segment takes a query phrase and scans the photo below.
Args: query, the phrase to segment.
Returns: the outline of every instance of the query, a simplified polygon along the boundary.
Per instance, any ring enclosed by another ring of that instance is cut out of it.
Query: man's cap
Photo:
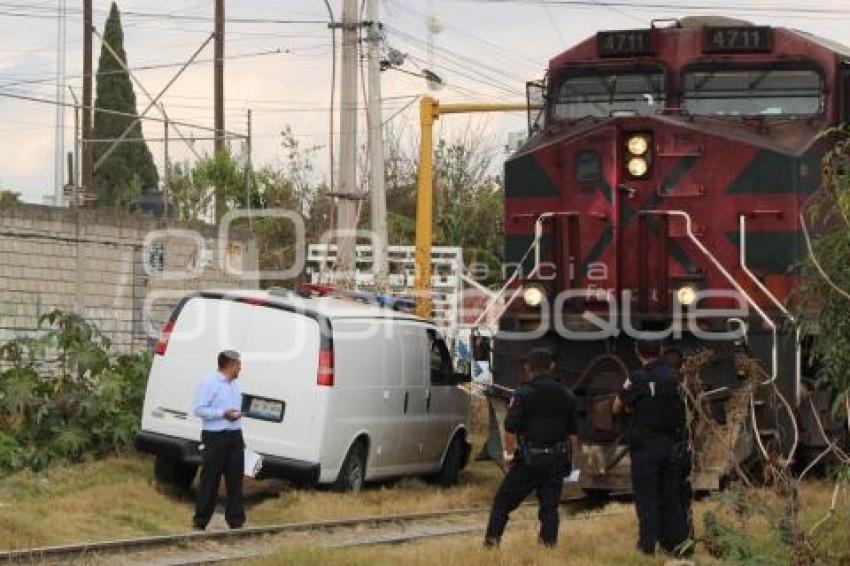
[[[237,361],[241,361],[241,356],[239,352],[235,350],[229,349],[221,351],[220,355],[230,360]]]

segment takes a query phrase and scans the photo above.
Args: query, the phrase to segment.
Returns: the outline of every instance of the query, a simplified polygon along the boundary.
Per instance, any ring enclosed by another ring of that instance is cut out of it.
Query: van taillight
[[[332,349],[322,349],[319,354],[317,377],[317,384],[320,386],[334,386],[334,355]]]
[[[164,325],[157,343],[155,349],[155,354],[157,355],[164,356],[166,352],[172,331],[173,331],[175,325],[175,321],[169,321]]]

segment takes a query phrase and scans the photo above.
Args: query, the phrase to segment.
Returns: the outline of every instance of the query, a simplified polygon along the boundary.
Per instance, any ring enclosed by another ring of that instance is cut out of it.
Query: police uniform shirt
[[[644,368],[633,371],[624,384],[620,397],[622,402],[631,409],[634,429],[640,433],[657,433],[673,435],[681,435],[685,425],[685,410],[675,373],[671,368],[659,360],[652,360]]]
[[[575,397],[568,389],[548,375],[539,375],[518,387],[511,399],[505,422],[505,429],[511,433],[524,436],[527,441],[540,445],[564,442],[571,435],[577,434],[576,405]]]

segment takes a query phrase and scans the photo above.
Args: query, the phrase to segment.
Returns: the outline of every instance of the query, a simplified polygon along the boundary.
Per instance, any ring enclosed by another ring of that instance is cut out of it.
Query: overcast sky
[[[381,0],[381,19],[386,25],[388,45],[410,55],[405,69],[413,73],[432,66],[448,85],[436,95],[440,100],[522,101],[525,81],[542,78],[548,58],[599,29],[646,27],[651,19],[710,12],[692,12],[686,6],[718,6],[709,13],[744,17],[759,23],[795,27],[841,41],[850,22],[848,0],[815,0],[803,7],[795,0],[718,0],[708,1],[652,0],[590,1],[582,5],[524,0]],[[279,131],[289,124],[303,145],[322,147],[317,154],[318,175],[325,175],[328,161],[331,42],[327,10],[322,0],[229,0],[225,67],[226,129],[245,133],[247,108],[253,109],[254,161],[258,167],[282,159]],[[166,65],[170,67],[138,70],[138,76],[151,94],[158,93],[178,69],[204,41],[212,30],[213,0],[121,0],[126,48],[131,68]],[[57,0],[0,0],[0,93],[11,93],[56,100]],[[0,96],[0,187],[18,190],[26,201],[41,202],[44,194],[53,193],[55,112],[54,106]],[[212,48],[211,44],[163,97],[170,119],[212,127]],[[82,42],[81,1],[67,0],[66,84],[81,94]],[[385,119],[428,90],[422,79],[391,70],[382,75]],[[485,129],[492,143],[506,143],[509,133],[524,130],[525,116],[517,114],[476,117],[471,124]],[[416,104],[394,117],[392,123],[412,136],[416,131]],[[442,120],[443,135],[451,136],[470,127],[470,118],[452,117]],[[182,141],[172,140],[169,148],[172,160],[191,158],[192,152]],[[434,60],[430,62],[427,47],[429,12],[436,17]],[[110,1],[94,0],[96,27],[102,31]],[[73,110],[66,111],[65,149],[73,150]],[[162,138],[162,124],[147,121],[143,127],[147,138]],[[163,143],[154,140],[149,144],[159,166],[163,157]],[[198,141],[193,145],[200,154],[211,150],[211,142]],[[202,129],[181,128],[183,135],[206,136]],[[139,88],[135,89],[141,112],[148,101]],[[639,4],[674,4],[680,8],[649,8]],[[336,16],[340,16],[342,0],[330,0]],[[101,45],[95,40],[95,66]],[[740,12],[743,7],[756,9],[750,13]],[[287,23],[306,20],[318,23]],[[366,126],[361,113],[359,125]]]

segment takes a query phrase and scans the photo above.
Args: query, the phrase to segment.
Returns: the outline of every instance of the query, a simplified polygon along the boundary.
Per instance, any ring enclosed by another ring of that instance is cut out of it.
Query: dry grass
[[[0,480],[0,548],[7,549],[52,544],[180,532],[187,531],[194,504],[159,493],[152,483],[152,460],[133,456],[67,467],[57,467],[40,474],[22,473]],[[506,564],[657,564],[662,561],[642,559],[634,552],[636,522],[632,505],[612,502],[603,511],[610,516],[562,522],[560,547],[553,551],[544,551],[536,545],[536,524],[516,523],[509,525],[502,549],[490,553],[480,548],[480,535],[437,539],[402,546],[339,550],[298,547],[284,548],[275,556],[249,564],[341,564],[472,565],[492,566]],[[463,474],[460,486],[443,490],[418,480],[409,479],[373,488],[359,494],[340,494],[321,491],[299,491],[258,482],[248,486],[248,492],[266,489],[267,496],[250,498],[247,517],[252,525],[488,506],[502,473],[490,462],[474,462]],[[764,564],[789,563],[771,525],[762,516],[747,517],[746,530]],[[847,509],[850,498],[845,491],[839,500],[837,516],[823,528],[825,545],[836,556],[850,556],[850,513]],[[809,526],[822,517],[831,502],[832,485],[812,482],[804,486],[802,523]],[[696,503],[694,509],[698,536],[702,535],[702,518],[707,511],[715,511],[727,521],[740,521],[729,509],[710,499]],[[779,510],[783,502],[770,491],[763,490],[753,494],[756,500]],[[700,546],[696,556],[698,564],[716,564]],[[483,430],[476,426],[475,445],[480,448]],[[478,406],[475,415],[486,418]]]
[[[0,480],[0,548],[20,548],[42,545],[135,536],[183,532],[189,528],[194,503],[157,492],[153,484],[152,459],[138,455],[64,467],[58,466],[38,474],[24,472]],[[419,480],[408,479],[372,488],[358,495],[293,489],[269,482],[248,482],[246,492],[266,492],[265,496],[249,497],[248,520],[252,525],[384,514],[407,513],[488,505],[501,474],[491,463],[475,463],[461,475],[461,485],[451,489],[440,489]],[[478,411],[476,417],[486,419],[486,403],[484,412]],[[479,447],[481,440],[473,439]]]
[[[177,499],[158,492],[152,483],[152,460],[140,457],[128,457],[52,469],[43,474],[20,473],[0,481],[0,548],[18,548],[40,545],[109,538],[180,532],[187,530],[193,509],[192,501]],[[371,488],[359,494],[342,494],[324,491],[294,490],[283,486],[258,482],[246,486],[246,492],[261,493],[249,498],[248,517],[250,525],[415,512],[455,508],[487,506],[501,474],[491,463],[476,463],[463,473],[461,485],[450,489],[441,489],[419,480],[409,479]]]
[[[22,473],[0,481],[0,547],[7,548],[187,531],[193,504],[158,493],[152,484],[150,459],[133,457],[53,469],[43,474]],[[332,551],[313,548],[288,548],[272,557],[249,564],[392,564],[429,565],[564,564],[659,564],[659,560],[643,560],[635,554],[636,524],[631,504],[611,503],[603,510],[609,516],[562,522],[560,547],[550,553],[536,546],[536,526],[528,523],[510,524],[502,548],[494,553],[480,549],[480,535],[447,538],[401,546]],[[482,506],[488,505],[501,475],[492,463],[474,463],[464,475],[461,487],[443,490],[417,480],[404,480],[388,486],[373,488],[357,495],[283,489],[249,506],[248,514],[251,525]],[[759,517],[749,518],[745,529],[768,564],[787,561],[787,556],[767,521]],[[847,510],[847,493],[840,498],[836,520],[824,527],[825,544],[836,555],[850,555],[850,514]],[[809,526],[819,519],[830,504],[832,492],[829,484],[811,483],[804,487],[802,521]],[[698,536],[702,533],[702,515],[720,505],[707,499],[694,505]],[[781,501],[768,490],[757,492],[758,500],[779,509]],[[699,564],[715,563],[700,547],[696,557]],[[726,506],[719,514],[730,520],[737,520]]]
[[[592,519],[562,522],[560,544],[555,550],[544,549],[536,544],[537,526],[527,523],[510,525],[499,550],[486,550],[481,547],[481,536],[466,536],[431,540],[406,545],[355,549],[327,550],[303,547],[283,549],[276,556],[245,562],[251,566],[294,565],[382,565],[431,566],[437,563],[441,566],[550,565],[572,564],[581,565],[620,564],[658,564],[656,560],[639,557],[633,550],[636,533],[632,507],[624,504],[612,504],[604,511],[613,515]],[[700,560],[700,564],[712,563]]]
[[[437,539],[405,545],[333,550],[300,546],[283,548],[275,555],[245,562],[249,566],[294,565],[305,566],[330,564],[349,566],[370,565],[451,566],[554,565],[559,564],[582,565],[617,564],[657,565],[665,562],[664,557],[646,558],[636,553],[634,547],[637,535],[637,527],[632,505],[624,503],[611,503],[604,508],[604,517],[562,521],[560,545],[552,551],[537,546],[537,525],[525,523],[509,525],[502,547],[494,552],[481,548],[481,535]],[[790,563],[789,551],[780,542],[775,531],[764,516],[753,513],[746,518],[745,531],[758,559],[747,563],[767,565]],[[824,527],[823,547],[835,558],[850,557],[850,513],[846,508],[849,497],[845,494],[839,502],[839,510],[833,521]],[[823,483],[811,483],[804,485],[802,523],[808,526],[820,519],[829,507],[832,493],[831,485]],[[727,507],[712,498],[694,503],[694,517],[698,536],[703,535],[702,520],[706,512],[712,511],[725,520],[740,525],[740,519]],[[784,502],[770,490],[760,490],[751,494],[753,499],[779,511]],[[701,565],[741,563],[735,560],[721,561],[711,557],[700,544],[694,557],[695,563]]]

